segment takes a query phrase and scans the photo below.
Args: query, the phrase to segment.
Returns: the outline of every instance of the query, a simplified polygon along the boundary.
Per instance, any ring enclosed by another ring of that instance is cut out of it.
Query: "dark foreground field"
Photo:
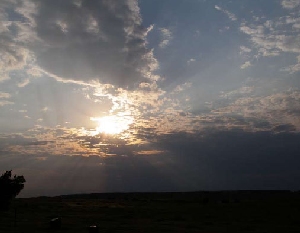
[[[45,197],[25,199],[16,199],[9,212],[0,212],[0,232],[40,233],[47,232],[70,232],[75,233],[88,232],[87,226],[95,224],[99,226],[99,232],[147,232],[151,233],[164,232],[185,232],[214,233],[225,232],[229,233],[254,232],[276,232],[285,233],[300,232],[300,192],[264,192],[260,191],[252,192],[244,191],[240,192],[205,192],[183,193],[139,193],[117,194],[100,194],[78,195],[55,197]],[[49,220],[55,217],[61,217],[62,222],[60,230],[49,229]],[[16,222],[15,219],[15,208],[16,210]]]

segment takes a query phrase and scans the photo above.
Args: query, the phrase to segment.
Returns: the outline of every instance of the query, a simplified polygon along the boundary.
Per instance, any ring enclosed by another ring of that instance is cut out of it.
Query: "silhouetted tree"
[[[26,182],[24,176],[16,176],[15,174],[12,178],[12,171],[10,170],[1,175],[0,180],[0,209],[4,210],[9,208],[9,206],[11,202],[20,192],[24,187],[24,183]]]

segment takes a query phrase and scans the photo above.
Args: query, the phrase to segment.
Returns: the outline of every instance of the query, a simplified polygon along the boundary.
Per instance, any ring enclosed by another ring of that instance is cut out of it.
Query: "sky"
[[[169,191],[282,189],[299,190],[300,186],[300,60],[300,0],[99,0],[1,0],[0,5],[0,171],[12,170],[16,175],[24,175],[27,182],[19,197],[49,196],[79,193],[115,192],[164,192]]]

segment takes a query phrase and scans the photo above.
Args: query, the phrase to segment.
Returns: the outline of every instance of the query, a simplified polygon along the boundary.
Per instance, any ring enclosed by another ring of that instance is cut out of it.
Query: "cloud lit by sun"
[[[90,119],[93,121],[97,122],[98,126],[96,127],[96,131],[97,133],[112,134],[112,135],[119,134],[129,129],[130,126],[133,122],[134,121],[132,116],[127,116],[123,114],[118,114],[120,115],[114,115],[102,117],[91,117]]]

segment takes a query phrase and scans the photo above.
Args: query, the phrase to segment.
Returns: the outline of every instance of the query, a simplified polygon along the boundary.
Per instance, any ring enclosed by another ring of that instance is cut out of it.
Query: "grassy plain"
[[[123,233],[145,232],[149,233],[168,232],[229,233],[248,233],[252,232],[257,233],[270,232],[287,233],[300,232],[300,193],[285,191],[241,191],[237,192],[202,192],[180,193],[122,193],[75,195],[55,197],[41,197],[15,200],[10,210],[5,212],[0,212],[0,233],[16,232],[21,233],[48,233],[52,232],[71,233],[86,233],[88,225],[99,225],[99,233],[118,232]],[[61,229],[57,230],[50,229],[49,222],[53,217],[60,217],[62,221]]]

